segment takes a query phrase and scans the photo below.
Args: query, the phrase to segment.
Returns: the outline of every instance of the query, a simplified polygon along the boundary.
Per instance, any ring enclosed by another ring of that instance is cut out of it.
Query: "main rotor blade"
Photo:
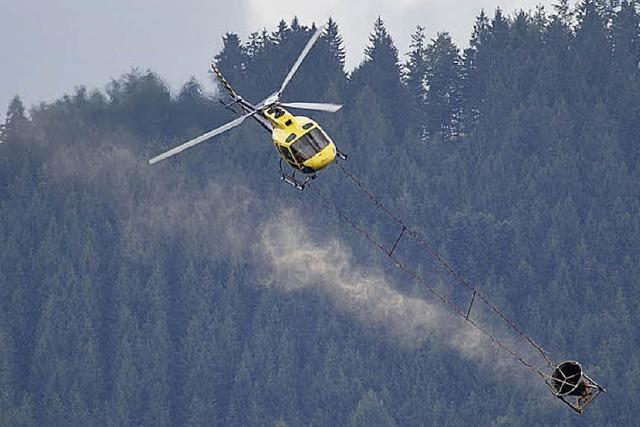
[[[329,103],[315,103],[295,102],[290,103],[279,103],[279,105],[286,107],[293,108],[329,112],[333,113],[339,111],[342,107],[342,105]]]
[[[319,27],[308,42],[300,55],[294,64],[286,77],[277,93],[279,97],[283,92],[286,87],[308,53],[313,46],[321,35],[324,29],[324,25]]]
[[[158,162],[164,160],[213,137],[238,126],[247,118],[255,114],[258,111],[253,111],[230,122],[182,144],[155,157],[149,160],[149,164],[153,165]]]

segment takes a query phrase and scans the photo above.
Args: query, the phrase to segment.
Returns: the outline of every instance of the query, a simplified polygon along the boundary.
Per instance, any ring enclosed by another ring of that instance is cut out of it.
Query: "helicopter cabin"
[[[266,110],[264,114],[273,123],[272,139],[282,158],[293,167],[305,173],[314,173],[332,163],[336,155],[336,147],[326,133],[310,118],[302,116],[294,116],[283,108],[275,106]]]

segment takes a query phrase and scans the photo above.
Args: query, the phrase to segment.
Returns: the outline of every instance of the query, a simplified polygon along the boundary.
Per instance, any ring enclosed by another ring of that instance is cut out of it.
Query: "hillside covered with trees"
[[[276,154],[265,131],[253,122],[152,168],[148,158],[231,119],[232,114],[191,79],[174,95],[154,72],[131,71],[99,91],[80,88],[54,102],[26,110],[17,96],[10,104],[0,146],[0,426],[59,425],[292,425],[402,426],[407,425],[635,425],[640,402],[640,5],[639,1],[583,0],[574,8],[563,0],[552,10],[478,15],[468,49],[461,50],[446,32],[429,41],[418,27],[410,47],[396,47],[381,18],[376,21],[361,65],[347,74],[339,25],[332,20],[285,93],[286,100],[344,103],[338,114],[313,114],[349,158],[344,164],[447,259],[558,360],[575,359],[607,389],[580,418],[551,395],[542,382],[482,339],[469,351],[465,327],[440,311],[437,298],[394,266],[309,191],[300,192],[280,182]],[[237,34],[224,35],[224,49],[211,55],[238,93],[256,103],[277,88],[314,29],[294,19],[241,40]],[[332,165],[313,182],[334,204],[390,245],[399,231]],[[451,298],[464,304],[467,298],[420,250],[403,241],[399,253]],[[404,326],[415,324],[397,314],[408,306],[434,310],[417,331]],[[476,312],[477,319],[494,327],[487,313]],[[409,52],[403,64],[397,49]]]

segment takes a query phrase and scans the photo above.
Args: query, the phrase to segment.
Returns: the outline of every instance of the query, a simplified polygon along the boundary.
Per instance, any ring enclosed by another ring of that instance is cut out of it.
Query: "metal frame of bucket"
[[[586,374],[579,363],[575,361],[564,361],[555,368],[551,376],[545,375],[545,381],[554,395],[560,399],[579,414],[583,414],[584,410],[599,393],[607,391]]]

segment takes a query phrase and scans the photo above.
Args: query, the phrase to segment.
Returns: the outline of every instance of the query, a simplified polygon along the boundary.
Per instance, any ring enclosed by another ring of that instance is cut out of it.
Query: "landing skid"
[[[281,176],[281,180],[288,184],[289,184],[302,191],[310,180],[317,178],[315,174],[305,176],[304,180],[301,181],[296,178],[296,173],[295,169],[291,175],[287,175],[284,171],[282,165],[282,159],[280,159],[279,165]]]

